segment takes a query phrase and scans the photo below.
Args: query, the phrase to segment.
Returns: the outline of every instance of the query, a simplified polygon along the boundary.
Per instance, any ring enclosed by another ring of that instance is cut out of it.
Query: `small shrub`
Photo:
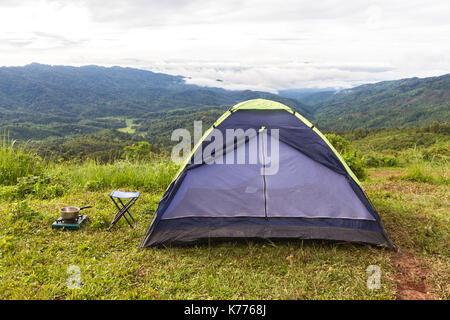
[[[342,137],[338,135],[334,134],[326,134],[326,138],[341,155],[344,159],[347,164],[353,172],[360,180],[364,180],[367,176],[365,169],[365,164],[364,160],[360,155],[358,151],[353,148],[349,141]]]
[[[136,145],[128,146],[124,147],[124,150],[123,157],[128,160],[146,160],[155,158],[157,155],[153,152],[155,151],[152,145],[145,141],[140,141]]]
[[[384,167],[394,167],[399,165],[399,162],[397,158],[392,156],[386,156],[382,158],[382,162]]]
[[[49,185],[42,189],[42,190],[39,195],[41,199],[49,199],[63,196],[64,194],[64,187],[58,184],[51,184],[53,185]]]
[[[102,189],[104,187],[105,187],[104,183],[100,180],[88,180],[85,185],[85,189],[89,191],[94,191]]]
[[[363,157],[364,159],[364,163],[366,167],[395,167],[399,165],[399,161],[397,157],[391,156],[379,156],[375,154],[368,154]]]
[[[429,168],[422,164],[418,163],[410,167],[409,167],[406,173],[400,177],[401,180],[417,182],[425,183],[438,184],[444,184],[449,185],[449,180],[446,176],[439,174],[434,174]]]
[[[18,178],[18,182],[16,186],[17,188],[17,196],[20,198],[24,198],[26,195],[34,193],[39,190],[40,184],[40,178],[37,176],[28,176],[24,177]]]
[[[326,134],[326,137],[327,139],[340,154],[341,152],[341,154],[350,149],[350,142],[344,138],[338,135],[334,134]]]
[[[376,156],[371,154],[364,156],[365,165],[368,167],[379,167],[381,163],[381,159]]]
[[[408,169],[407,173],[401,177],[403,179],[402,180],[418,182],[430,183],[434,183],[435,182],[435,178],[421,170],[416,167]]]
[[[347,151],[342,154],[342,156],[347,164],[353,172],[358,178],[358,179],[363,180],[367,177],[367,172],[366,174],[364,159],[360,156],[358,151]]]
[[[422,159],[426,161],[448,161],[448,160],[450,156],[449,145],[448,143],[446,144],[439,144],[432,147],[426,149],[422,151]]]

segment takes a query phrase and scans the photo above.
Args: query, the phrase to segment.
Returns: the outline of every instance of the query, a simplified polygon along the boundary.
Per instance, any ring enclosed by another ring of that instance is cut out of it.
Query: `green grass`
[[[0,196],[0,299],[258,299],[394,299],[396,295],[396,271],[391,259],[392,251],[371,246],[340,242],[313,241],[255,242],[225,242],[184,247],[139,249],[139,244],[153,218],[159,201],[178,167],[162,156],[148,160],[135,162],[124,161],[101,165],[95,162],[50,164],[43,170],[40,189],[32,188],[14,200]],[[438,298],[448,299],[450,237],[448,183],[440,183],[439,176],[446,176],[449,167],[441,164],[416,165],[423,173],[412,175],[418,168],[380,168],[369,170],[369,179],[364,182],[365,189],[380,214],[386,229],[400,250],[414,254],[427,270],[427,278]],[[112,189],[141,191],[141,196],[131,211],[139,222],[134,231],[122,220],[110,231],[106,230],[116,210],[108,196]],[[51,229],[51,223],[59,216],[58,209],[67,205],[92,205],[93,209],[85,210],[90,219],[81,231],[71,232]],[[382,272],[381,289],[369,290],[366,285],[368,275],[365,270],[371,265],[378,265]],[[67,270],[72,266],[80,267],[81,285],[80,289],[70,289],[66,283],[71,275]],[[63,193],[49,193],[55,186],[63,187]],[[438,180],[427,181],[429,175]]]
[[[119,131],[125,133],[134,134],[136,131],[137,130],[133,127],[137,125],[134,124],[134,119],[126,119],[126,125],[128,125],[124,128],[122,128],[116,129]]]
[[[33,154],[26,151],[25,147],[15,147],[15,141],[10,141],[7,134],[0,135],[0,185],[11,185],[17,183],[19,178],[29,175],[38,175],[41,173],[43,164],[40,158]]]
[[[212,298],[249,299],[352,299],[356,298],[373,299],[391,299],[393,292],[393,285],[390,278],[389,252],[369,246],[320,242],[288,242],[276,243],[234,242],[178,248],[139,250],[138,246],[156,208],[160,194],[144,193],[132,211],[138,219],[138,228],[132,231],[122,220],[111,232],[105,231],[114,210],[108,198],[109,189],[99,192],[84,192],[46,201],[36,200],[29,201],[29,207],[18,204],[10,210],[5,202],[1,204],[1,231],[4,242],[1,249],[0,294],[1,299],[26,298],[49,299],[128,299],[132,298],[167,299],[208,299]],[[91,204],[95,207],[88,212],[91,222],[79,232],[64,232],[50,229],[50,224],[58,215],[58,207],[69,204]],[[372,264],[383,265],[383,281],[381,290],[371,291],[366,288],[366,267]],[[81,269],[82,289],[69,289],[66,284],[68,278],[67,267],[75,265]]]
[[[449,185],[450,181],[448,177],[449,172],[445,168],[447,167],[441,168],[443,169],[437,168],[433,168],[433,166],[428,163],[422,163],[416,163],[408,167],[408,168],[405,174],[399,177],[399,179],[407,181],[420,182],[426,183],[437,184]]]
[[[73,164],[71,165],[57,165],[48,172],[66,181],[70,188],[77,190],[81,190],[85,189],[89,191],[99,190],[105,188],[114,188],[127,187],[137,189],[144,191],[163,191],[173,178],[179,167],[166,158],[161,158],[151,161],[131,162],[124,160],[116,162],[113,164],[98,164],[93,160],[87,161],[80,165]]]
[[[437,182],[433,179],[441,174],[443,170],[448,172],[448,168],[436,167],[429,167],[427,175],[434,177],[430,184],[429,178],[418,178],[411,179],[411,172],[415,172],[417,168],[408,168],[395,171],[391,167],[387,171],[387,175],[383,177],[374,179],[366,183],[366,189],[369,196],[382,217],[386,229],[390,234],[394,242],[402,251],[411,253],[418,258],[421,262],[428,280],[432,283],[437,298],[450,299],[449,277],[450,263],[450,224],[448,212],[450,205],[448,184]],[[377,169],[378,175],[382,169]]]

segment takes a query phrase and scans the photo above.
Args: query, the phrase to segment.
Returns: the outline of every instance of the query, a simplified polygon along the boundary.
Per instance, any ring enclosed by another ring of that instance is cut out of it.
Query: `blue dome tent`
[[[247,238],[268,239],[320,239],[359,242],[394,248],[383,228],[379,215],[368,199],[358,179],[339,154],[317,128],[295,111],[280,103],[259,98],[240,103],[229,109],[206,132],[169,186],[160,202],[154,219],[141,243],[141,247],[194,243],[198,241],[218,239],[227,240]],[[225,136],[230,129],[238,129],[245,134],[223,142],[222,148],[215,149],[212,155],[216,161],[210,161],[201,153],[214,143],[213,136],[218,132]],[[250,159],[255,150],[261,160],[256,162]],[[276,151],[276,156],[267,157],[269,150]],[[244,162],[235,161],[242,154]]]

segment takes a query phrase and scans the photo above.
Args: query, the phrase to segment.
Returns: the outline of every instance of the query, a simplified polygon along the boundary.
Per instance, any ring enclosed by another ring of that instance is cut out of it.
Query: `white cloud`
[[[163,1],[123,0],[21,1],[3,0],[0,4],[0,41],[1,63],[5,65],[20,65],[32,62],[78,65],[90,64],[131,66],[192,77],[188,81],[193,83],[218,86],[234,89],[276,90],[299,87],[347,87],[362,83],[416,76],[431,76],[450,72],[450,3],[446,0],[374,1],[368,2],[327,0],[314,2],[289,0],[282,1],[246,0],[221,2],[202,0],[195,1],[179,0]]]

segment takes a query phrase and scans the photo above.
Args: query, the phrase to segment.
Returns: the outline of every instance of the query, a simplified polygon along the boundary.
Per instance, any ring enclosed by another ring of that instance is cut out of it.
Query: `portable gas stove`
[[[52,229],[74,230],[76,230],[80,229],[83,223],[87,220],[88,216],[86,215],[80,215],[74,219],[64,219],[61,217],[56,220],[52,225]]]

